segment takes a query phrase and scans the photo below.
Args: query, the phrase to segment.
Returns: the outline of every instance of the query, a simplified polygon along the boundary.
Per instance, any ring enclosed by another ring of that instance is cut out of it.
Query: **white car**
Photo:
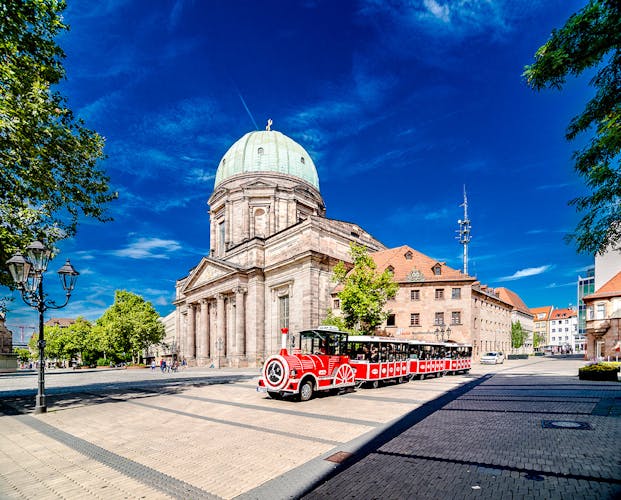
[[[504,354],[501,352],[486,352],[481,358],[481,363],[484,364],[500,364],[504,363]]]

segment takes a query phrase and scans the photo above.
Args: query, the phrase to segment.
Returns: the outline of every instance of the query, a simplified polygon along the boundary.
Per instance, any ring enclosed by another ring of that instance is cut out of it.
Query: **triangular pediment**
[[[251,181],[247,183],[242,184],[241,186],[243,189],[247,189],[252,188],[252,189],[261,188],[275,188],[276,184],[271,182],[267,182],[264,180],[260,179],[256,179]]]
[[[237,267],[205,256],[198,265],[194,268],[189,277],[183,290],[184,292],[217,280],[225,276],[238,272]]]

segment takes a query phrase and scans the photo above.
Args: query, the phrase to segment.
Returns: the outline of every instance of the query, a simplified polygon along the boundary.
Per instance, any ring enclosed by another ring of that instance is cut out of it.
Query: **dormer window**
[[[409,251],[405,253],[405,256],[404,254],[406,260],[412,260],[413,255],[412,252]]]
[[[222,165],[226,165],[226,159],[223,159],[222,161]]]
[[[301,156],[300,161],[302,164],[305,164],[305,159],[306,158],[302,157]]]
[[[264,149],[263,147],[259,147],[257,151],[258,155],[263,155],[264,153]]]
[[[385,269],[388,269],[386,270],[392,274],[394,274],[394,268],[393,266],[389,266]]]
[[[434,275],[437,276],[441,275],[441,265],[437,264],[432,268],[433,272]]]

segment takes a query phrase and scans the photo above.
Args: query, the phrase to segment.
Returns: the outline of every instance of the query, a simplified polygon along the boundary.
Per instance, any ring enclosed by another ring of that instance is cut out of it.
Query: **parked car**
[[[486,352],[481,358],[481,363],[484,364],[500,364],[504,363],[504,354],[501,352]]]

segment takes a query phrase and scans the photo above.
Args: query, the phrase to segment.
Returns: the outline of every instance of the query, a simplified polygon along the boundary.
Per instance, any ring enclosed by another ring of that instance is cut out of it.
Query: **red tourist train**
[[[268,393],[274,400],[289,396],[298,396],[301,401],[309,400],[314,392],[350,388],[363,385],[376,388],[382,383],[390,381],[398,383],[406,382],[412,378],[423,378],[429,375],[441,376],[445,374],[466,373],[471,369],[472,349],[470,345],[449,342],[435,343],[375,336],[351,336],[332,327],[322,327],[300,332],[296,347],[289,353],[287,349],[287,329],[283,329],[282,347],[279,354],[270,356],[264,363],[257,390]]]

